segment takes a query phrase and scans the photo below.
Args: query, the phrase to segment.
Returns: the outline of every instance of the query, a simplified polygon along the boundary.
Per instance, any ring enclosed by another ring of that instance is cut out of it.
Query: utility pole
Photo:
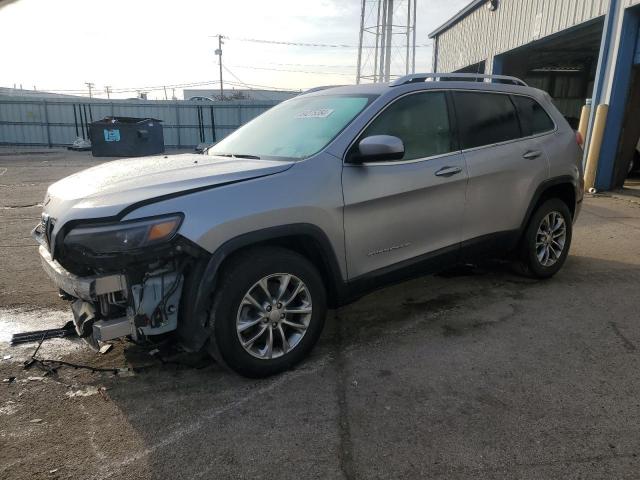
[[[384,61],[385,59],[385,71],[384,82],[389,82],[390,80],[391,61],[392,41],[393,29],[394,7],[394,0],[388,0],[387,14],[388,14],[386,26],[387,30],[386,37],[386,51]]]
[[[89,98],[92,98],[92,88],[94,87],[94,83],[90,82],[85,82],[85,85],[87,85],[89,92]]]
[[[165,99],[166,100],[168,100],[167,93],[167,91],[166,86],[163,86],[164,93]]]
[[[413,35],[412,42],[412,73],[415,73],[415,69],[416,47],[416,29],[417,7],[417,0],[413,0],[413,18],[412,31]]]
[[[107,86],[109,85],[105,86],[105,90],[107,95],[107,98],[110,99],[110,96],[111,86]]]
[[[382,22],[379,27],[381,32],[380,49],[380,56],[378,68],[379,68],[378,81],[380,82],[384,82],[386,76],[384,71],[385,65],[386,42],[387,24],[387,17],[388,1],[384,0],[383,3]]]
[[[221,102],[224,98],[222,68],[223,70],[222,61],[222,47],[223,43],[222,40],[223,36],[219,34],[217,35],[218,39],[218,49],[215,50],[215,54],[219,56],[219,70],[220,92],[220,96]]]
[[[361,13],[360,29],[359,38],[358,55],[357,62],[357,68],[356,83],[360,85],[361,76],[362,54],[362,47],[364,31],[364,24],[365,14],[366,0],[362,0]]]
[[[361,0],[360,33],[359,37],[357,71],[357,83],[368,81],[379,82],[390,81],[393,76],[400,75],[405,75],[415,70],[416,16],[417,0]],[[372,49],[373,55],[366,53],[366,48]]]

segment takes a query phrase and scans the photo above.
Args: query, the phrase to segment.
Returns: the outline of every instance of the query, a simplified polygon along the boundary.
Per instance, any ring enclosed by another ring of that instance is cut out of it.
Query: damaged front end
[[[181,213],[164,216],[121,222],[99,222],[71,224],[57,231],[50,224],[54,221],[44,215],[41,223],[33,230],[32,235],[40,245],[39,251],[44,270],[59,289],[62,297],[72,301],[72,309],[77,333],[96,349],[98,342],[127,336],[136,341],[144,341],[147,337],[166,333],[177,329],[185,277],[190,267],[202,252],[199,248],[177,234],[182,220]]]

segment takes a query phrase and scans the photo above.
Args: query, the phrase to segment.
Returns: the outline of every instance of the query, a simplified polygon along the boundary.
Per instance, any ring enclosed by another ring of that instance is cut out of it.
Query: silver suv
[[[417,74],[390,83],[317,89],[275,106],[212,147],[205,153],[117,160],[80,172],[49,186],[41,222],[34,230],[45,270],[71,304],[78,333],[91,344],[125,336],[140,341],[173,331],[188,350],[206,349],[219,361],[245,376],[262,377],[290,368],[309,353],[322,331],[327,307],[335,308],[374,288],[483,255],[511,257],[527,275],[543,279],[554,275],[566,261],[573,227],[582,199],[582,152],[575,134],[547,95],[512,77],[472,76]]]

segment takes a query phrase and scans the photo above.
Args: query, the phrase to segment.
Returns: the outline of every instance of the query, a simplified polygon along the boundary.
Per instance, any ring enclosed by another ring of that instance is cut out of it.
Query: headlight
[[[122,222],[114,224],[80,227],[72,229],[66,236],[64,240],[65,248],[89,250],[94,253],[100,254],[125,252],[169,241],[174,237],[183,219],[181,214]]]

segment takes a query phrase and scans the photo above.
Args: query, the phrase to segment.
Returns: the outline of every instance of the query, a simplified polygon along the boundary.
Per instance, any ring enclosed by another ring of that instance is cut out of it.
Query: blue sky
[[[229,69],[223,73],[225,81],[283,88],[302,89],[324,84],[355,83],[356,50],[349,48],[322,48],[275,45],[242,41],[246,38],[311,43],[357,45],[360,16],[360,0],[208,0],[182,0],[178,2],[146,0],[16,0],[0,9],[0,86],[22,85],[27,88],[58,90],[86,90],[85,82],[93,82],[98,96],[104,96],[105,85],[120,89],[217,81],[218,74],[216,34],[228,36],[223,49],[223,62]],[[430,43],[426,35],[467,4],[469,0],[418,0],[417,43],[423,45]],[[431,47],[422,47],[417,50],[416,63],[418,71],[429,70],[431,65]],[[149,98],[164,98],[163,90],[152,90]],[[132,97],[136,92],[119,92],[111,97]],[[175,93],[180,97],[181,87]]]

